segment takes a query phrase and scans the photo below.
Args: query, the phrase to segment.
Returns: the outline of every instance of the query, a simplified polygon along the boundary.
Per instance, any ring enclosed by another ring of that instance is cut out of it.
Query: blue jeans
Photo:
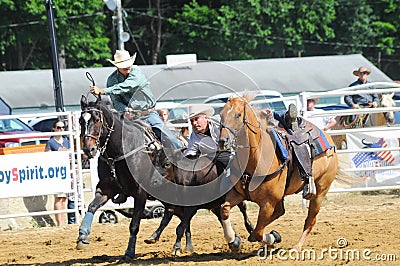
[[[274,111],[273,114],[274,119],[280,122],[282,125],[286,125],[285,116],[286,111]]]
[[[67,213],[68,220],[68,224],[74,224],[76,223],[75,214],[76,213]],[[68,200],[67,207],[69,209],[73,209],[75,208],[75,204],[74,201]]]
[[[148,115],[140,117],[140,119],[144,120],[150,124],[154,133],[161,141],[164,147],[169,148],[175,149],[179,149],[183,147],[181,143],[178,139],[164,123],[156,111],[152,111]]]

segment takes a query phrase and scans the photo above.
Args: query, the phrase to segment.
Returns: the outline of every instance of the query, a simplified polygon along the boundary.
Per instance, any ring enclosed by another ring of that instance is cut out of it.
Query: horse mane
[[[252,95],[251,92],[250,92],[246,90],[246,92],[245,90],[241,96],[235,95],[230,96],[229,100],[231,101],[231,100],[235,101],[235,99],[239,99],[245,101],[247,103],[248,103],[255,98],[255,95]]]
[[[247,91],[247,90],[243,92],[242,96],[232,96],[231,95],[230,100],[236,101],[234,100],[237,99],[245,101],[246,103],[250,103],[255,97],[256,95],[250,91]],[[264,129],[268,127],[267,122],[267,121],[265,118],[265,114],[263,114],[262,110],[261,110],[257,108],[251,107],[256,117],[256,119],[260,122]]]
[[[242,96],[243,99],[248,103],[255,98],[255,95],[250,92],[246,90],[246,92],[245,90]]]
[[[118,121],[125,125],[126,126],[134,126],[139,128],[140,129],[145,129],[143,128],[151,129],[151,127],[147,122],[143,121],[140,119],[126,119],[126,118],[123,113],[118,111],[114,109],[110,109],[108,104],[100,100],[95,100],[97,101],[92,101],[88,102],[88,108],[95,108],[100,110],[105,114],[109,114],[113,117],[114,121]]]

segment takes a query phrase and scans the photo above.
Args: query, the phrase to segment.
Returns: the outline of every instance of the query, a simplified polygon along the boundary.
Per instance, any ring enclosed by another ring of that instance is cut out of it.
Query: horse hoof
[[[274,239],[274,244],[280,243],[281,241],[282,240],[280,235],[277,231],[273,230],[269,233],[272,234],[274,236],[275,240]]]
[[[79,235],[77,242],[77,244],[76,249],[81,250],[85,249],[90,242],[90,240],[88,236],[89,235],[85,235],[81,234],[83,235]]]
[[[175,256],[180,256],[181,255],[181,251],[180,248],[176,249],[174,248],[172,251],[172,255]]]
[[[185,252],[186,251],[190,253],[194,253],[194,249],[193,246],[188,246],[190,247],[186,246],[185,248]]]
[[[257,240],[253,234],[250,234],[248,238],[248,241],[251,242],[257,242]]]
[[[86,248],[88,244],[84,243],[79,241],[78,243],[77,241],[76,249],[79,250],[84,250]]]
[[[147,239],[146,239],[143,241],[147,244],[155,244],[158,240],[159,239],[149,238]]]
[[[241,238],[239,236],[235,236],[235,237],[234,241],[228,244],[228,245],[232,252],[238,252],[240,250],[241,246]]]
[[[118,262],[118,264],[130,264],[134,259],[135,255],[134,253],[132,257],[132,254],[125,253],[125,254]]]

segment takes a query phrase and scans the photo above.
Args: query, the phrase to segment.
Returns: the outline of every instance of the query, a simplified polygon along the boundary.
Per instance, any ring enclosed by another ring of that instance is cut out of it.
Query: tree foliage
[[[125,44],[126,49],[139,52],[137,64],[154,63],[165,63],[165,54],[196,53],[200,60],[233,60],[301,56],[361,53],[380,67],[391,73],[392,78],[400,79],[400,73],[396,72],[400,64],[400,21],[398,17],[400,10],[400,0],[355,0],[351,1],[339,0],[222,0],[215,1],[208,0],[122,0],[124,11],[124,27],[131,35],[131,40]],[[102,0],[85,1],[53,0],[56,11],[57,40],[60,54],[65,54],[67,68],[108,65],[106,59],[111,58],[117,42],[112,17],[113,13],[106,8]],[[51,64],[49,48],[49,41],[45,7],[42,0],[0,0],[1,15],[0,20],[0,58],[2,70],[49,68]]]
[[[0,56],[3,70],[51,68],[51,59],[49,33],[47,22],[46,8],[43,0],[33,0],[29,1],[15,0],[0,1],[0,8],[5,11],[0,18],[1,33],[0,34]],[[55,12],[56,37],[59,50],[65,51],[65,60],[68,67],[85,67],[99,65],[100,60],[110,56],[110,52],[108,47],[109,39],[104,32],[105,14],[95,14],[103,9],[103,0],[83,1],[62,0],[64,1],[53,1]]]

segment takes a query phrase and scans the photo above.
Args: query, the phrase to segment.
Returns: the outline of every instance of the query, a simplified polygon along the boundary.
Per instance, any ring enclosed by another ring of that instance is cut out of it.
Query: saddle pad
[[[275,130],[276,129],[271,128],[270,133],[271,131],[271,136],[273,141],[275,141],[276,145],[276,151],[278,156],[282,161],[286,161],[289,157],[289,153],[285,146],[282,142]]]
[[[325,136],[321,130],[322,129],[318,129],[319,131],[319,136],[313,140],[313,144],[315,148],[315,155],[318,155],[326,151],[327,150],[332,148],[336,146],[331,146]]]

